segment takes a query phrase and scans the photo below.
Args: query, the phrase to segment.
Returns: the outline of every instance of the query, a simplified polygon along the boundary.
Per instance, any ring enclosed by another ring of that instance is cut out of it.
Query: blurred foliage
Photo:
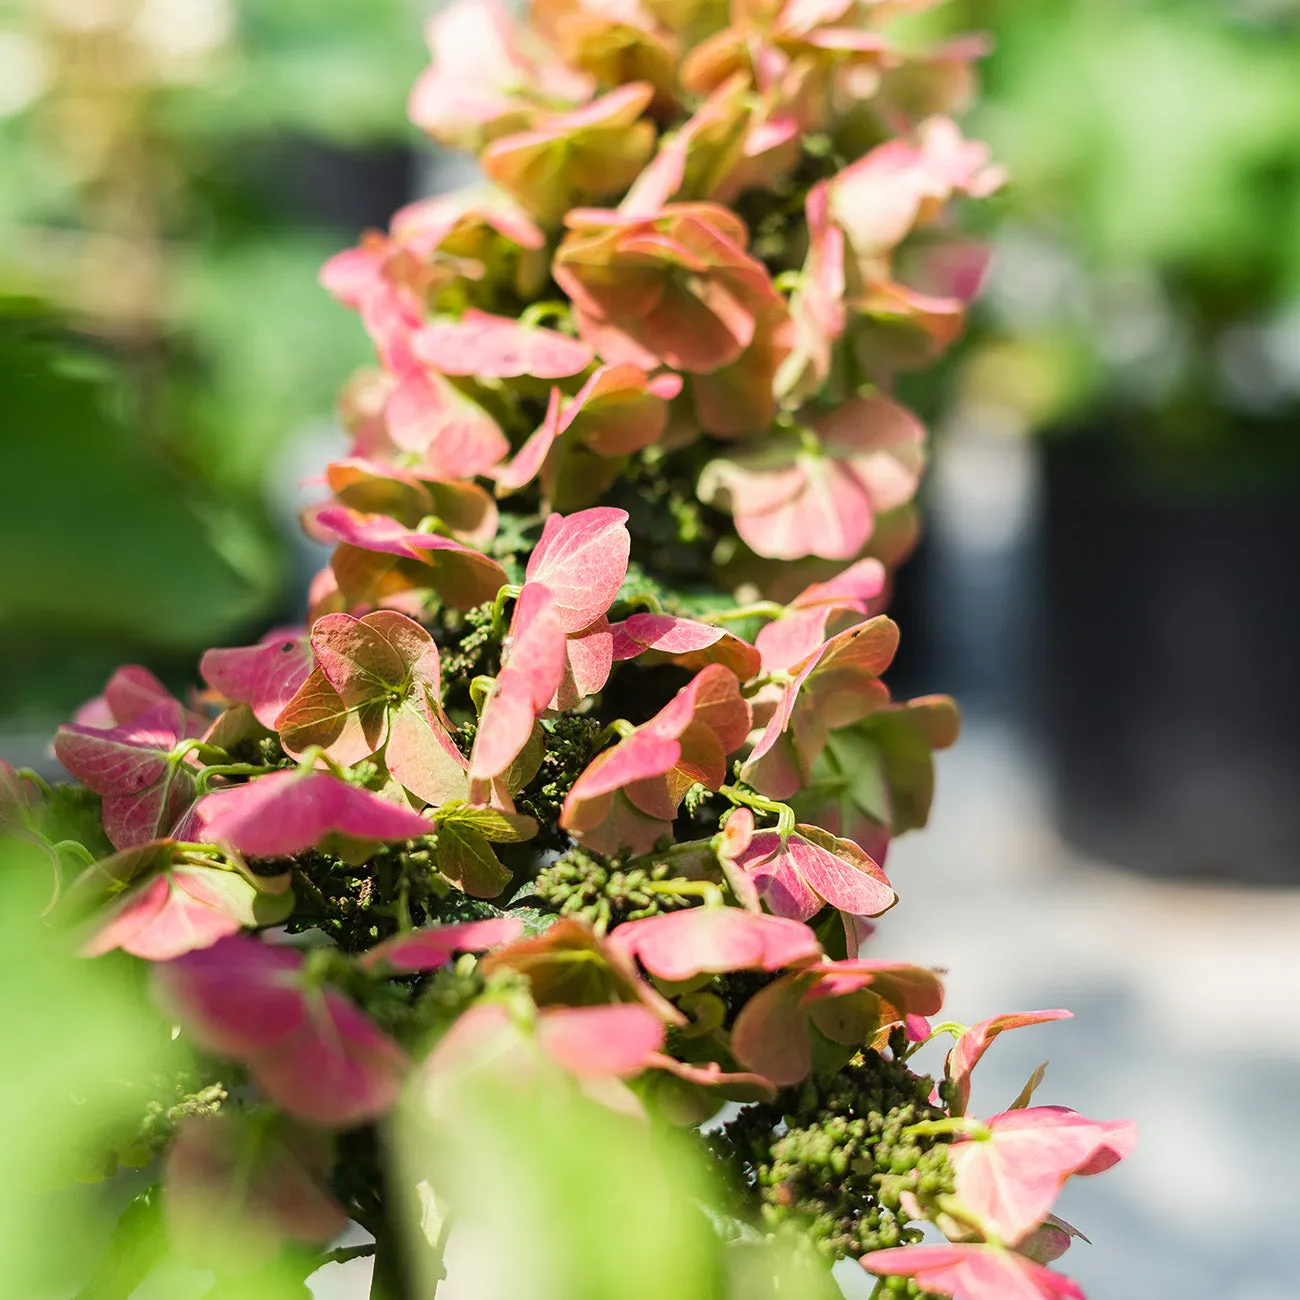
[[[941,12],[954,31],[977,25],[992,32],[997,46],[984,66],[984,95],[972,129],[988,138],[1013,178],[996,214],[998,254],[980,329],[970,343],[962,382],[969,400],[1000,408],[1018,428],[1116,422],[1172,469],[1181,453],[1219,471],[1225,459],[1292,464],[1300,395],[1300,4],[1295,0],[1063,0],[957,0]]]
[[[425,57],[416,7],[398,0],[0,0],[0,371],[9,397],[0,420],[0,473],[11,492],[0,530],[0,643],[4,644],[0,714],[61,712],[98,686],[110,664],[126,657],[186,669],[198,649],[264,624],[285,601],[286,560],[268,493],[287,440],[328,423],[340,378],[367,355],[364,337],[315,284],[319,263],[405,198],[411,168],[403,101]]]
[[[507,1058],[463,1075],[425,1075],[387,1134],[397,1180],[409,1189],[410,1237],[397,1267],[422,1280],[416,1294],[432,1295],[442,1270],[430,1246],[447,1238],[442,1196],[454,1202],[449,1290],[483,1300],[663,1300],[831,1300],[838,1294],[823,1266],[792,1239],[768,1244],[706,1208],[723,1202],[697,1144],[592,1101],[556,1069],[519,1072]],[[230,1269],[217,1276],[192,1255],[158,1186],[159,1166],[137,1139],[150,1096],[187,1061],[148,994],[147,967],[116,954],[87,961],[77,955],[72,936],[43,920],[55,885],[51,859],[34,843],[0,838],[0,1031],[7,1067],[0,1075],[0,1271],[6,1296],[41,1300],[310,1300],[303,1278],[316,1267],[315,1252],[287,1248],[267,1259],[229,1248]],[[245,1223],[249,1242],[260,1225]],[[437,1101],[426,1085],[437,1079]]]
[[[6,1175],[0,1182],[0,1267],[6,1294],[33,1300],[67,1296],[90,1270],[123,1200],[129,1200],[133,1187],[106,1189],[79,1182],[94,1165],[105,1131],[138,1117],[138,1100],[129,1084],[148,1075],[159,1051],[159,1025],[142,995],[139,971],[127,963],[88,963],[76,958],[63,937],[37,921],[51,895],[51,865],[35,847],[0,840],[0,977],[6,994],[0,1006],[0,1035],[7,1065],[0,1075],[0,1154]]]

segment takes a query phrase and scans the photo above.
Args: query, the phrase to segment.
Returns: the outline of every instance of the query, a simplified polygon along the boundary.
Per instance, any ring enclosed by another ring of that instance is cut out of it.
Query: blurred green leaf
[[[112,1189],[71,1185],[76,1176],[92,1172],[106,1135],[139,1122],[139,1093],[129,1084],[147,1079],[156,1068],[167,1036],[136,978],[137,968],[129,962],[81,960],[62,936],[39,921],[49,894],[48,864],[26,845],[0,841],[0,987],[0,1043],[4,1044],[5,1068],[0,1074],[0,1147],[5,1174],[0,1183],[0,1268],[5,1294],[29,1300],[65,1298],[87,1274],[114,1218]]]
[[[44,625],[76,640],[108,634],[159,647],[201,645],[264,609],[279,577],[274,550],[250,519],[229,510],[183,477],[137,434],[125,416],[126,396],[110,365],[86,351],[36,335],[28,328],[0,322],[0,383],[7,396],[2,478],[9,490],[0,522],[0,552],[9,560],[0,571],[0,625]]]

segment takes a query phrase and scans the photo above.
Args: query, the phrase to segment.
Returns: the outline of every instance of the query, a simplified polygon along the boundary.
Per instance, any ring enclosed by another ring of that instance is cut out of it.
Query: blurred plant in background
[[[1004,200],[998,239],[999,276],[984,306],[982,333],[970,351],[964,383],[973,400],[1000,406],[1025,429],[1106,424],[1130,463],[1146,472],[1203,483],[1209,477],[1260,484],[1282,464],[1294,471],[1300,461],[1293,429],[1300,411],[1300,37],[1300,7],[1291,0],[1102,0],[1041,5],[1018,0],[966,0],[943,14],[944,21],[989,28],[996,36],[977,123],[1016,179]]]
[[[330,249],[406,196],[401,104],[420,57],[408,38],[411,16],[402,0],[335,0],[325,5],[264,0],[4,0],[0,13],[0,374],[6,396],[0,465],[10,495],[0,529],[0,554],[24,557],[0,576],[0,626],[5,666],[0,715],[57,713],[81,695],[125,652],[166,670],[212,640],[263,618],[283,599],[286,560],[268,498],[268,477],[288,441],[329,416],[338,374],[364,354],[344,315],[322,308],[313,270]]]

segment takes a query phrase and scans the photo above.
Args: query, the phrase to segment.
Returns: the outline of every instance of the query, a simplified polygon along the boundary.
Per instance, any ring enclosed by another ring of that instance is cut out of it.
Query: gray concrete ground
[[[1098,1118],[1136,1117],[1141,1130],[1137,1154],[1108,1174],[1067,1186],[1058,1211],[1094,1239],[1092,1247],[1078,1243],[1059,1264],[1096,1300],[1289,1300],[1300,1294],[1292,1254],[1300,1128],[1300,892],[1253,892],[1152,882],[1080,858],[1053,833],[1036,756],[1011,732],[975,721],[956,748],[940,759],[940,793],[930,828],[895,845],[888,868],[902,900],[870,945],[870,953],[947,966],[948,1013],[968,1023],[1002,1011],[1070,1007],[1075,1020],[1004,1034],[978,1068],[972,1108],[989,1113],[1005,1107],[1040,1060],[1052,1062],[1036,1102],[1067,1105]]]

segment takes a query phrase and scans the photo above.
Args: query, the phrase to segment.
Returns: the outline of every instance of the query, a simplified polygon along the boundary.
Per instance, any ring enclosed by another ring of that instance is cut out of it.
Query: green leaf
[[[281,743],[289,754],[297,756],[310,746],[318,746],[341,764],[349,765],[369,756],[384,743],[388,717],[385,700],[358,705],[347,705],[319,667],[311,675],[283,710],[277,720]]]
[[[160,1186],[151,1186],[135,1197],[124,1210],[91,1277],[74,1300],[127,1300],[164,1255],[166,1239],[161,1212],[162,1196]]]
[[[439,805],[434,816],[440,827],[447,827],[469,830],[494,843],[518,843],[532,838],[537,832],[537,822],[531,817],[519,814],[508,814],[491,807],[471,806],[459,800]]]
[[[511,874],[498,859],[487,838],[469,825],[453,823],[438,825],[434,853],[438,869],[445,878],[469,895],[479,898],[493,898],[498,896],[510,881]]]

